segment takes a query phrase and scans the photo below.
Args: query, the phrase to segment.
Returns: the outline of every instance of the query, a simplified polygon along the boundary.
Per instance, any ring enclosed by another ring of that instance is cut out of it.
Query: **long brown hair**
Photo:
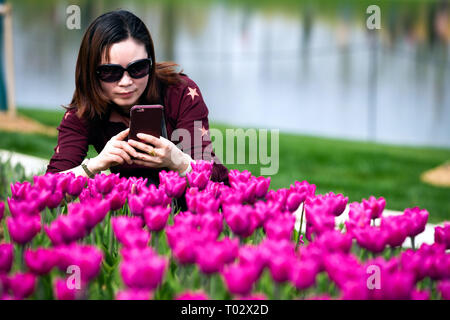
[[[108,53],[113,44],[126,40],[131,37],[145,45],[148,56],[154,62],[155,58],[154,46],[150,33],[142,20],[129,11],[121,10],[116,10],[101,15],[92,22],[84,34],[81,44],[76,64],[75,81],[76,86],[71,103],[69,104],[68,108],[78,108],[77,112],[78,116],[88,119],[100,118],[108,112],[108,100],[102,91],[100,81],[97,77],[95,72],[96,68],[101,62],[102,55],[109,61]],[[148,84],[140,100],[143,103],[153,104],[161,101],[161,91],[162,87],[182,81],[180,77],[180,73],[175,70],[178,65],[172,62],[160,62],[160,63],[153,63],[150,71]]]

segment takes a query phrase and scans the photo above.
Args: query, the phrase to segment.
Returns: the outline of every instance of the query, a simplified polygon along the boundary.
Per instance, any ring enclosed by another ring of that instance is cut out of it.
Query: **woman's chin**
[[[135,99],[114,99],[113,101],[116,105],[122,107],[120,108],[128,109],[137,104],[137,100]]]

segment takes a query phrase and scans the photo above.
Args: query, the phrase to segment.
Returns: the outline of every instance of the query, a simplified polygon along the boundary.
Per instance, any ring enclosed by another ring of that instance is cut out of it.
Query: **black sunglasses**
[[[142,59],[132,62],[125,68],[118,64],[107,64],[101,65],[97,67],[96,72],[98,76],[102,81],[109,82],[114,82],[118,81],[122,78],[125,71],[127,71],[131,77],[137,79],[142,78],[148,75],[150,71],[152,65],[152,61],[149,57],[145,59]]]

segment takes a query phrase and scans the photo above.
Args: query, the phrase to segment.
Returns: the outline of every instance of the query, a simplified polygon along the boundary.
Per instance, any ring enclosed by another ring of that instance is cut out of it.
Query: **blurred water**
[[[419,145],[450,146],[450,39],[437,41],[423,34],[424,22],[410,23],[400,33],[398,26],[385,27],[372,38],[364,27],[365,9],[358,9],[356,18],[350,18],[348,7],[339,8],[330,16],[324,16],[312,5],[289,11],[227,4],[223,1],[194,1],[184,5],[161,1],[47,1],[43,4],[29,0],[12,1],[14,6],[14,37],[17,105],[54,108],[70,102],[74,88],[74,74],[76,59],[83,32],[91,21],[103,12],[120,7],[131,10],[144,20],[152,34],[158,60],[175,60],[199,86],[210,110],[210,120],[258,128],[277,128],[281,130],[306,134]],[[82,11],[82,30],[68,30],[65,26],[65,10],[68,5],[79,3]]]

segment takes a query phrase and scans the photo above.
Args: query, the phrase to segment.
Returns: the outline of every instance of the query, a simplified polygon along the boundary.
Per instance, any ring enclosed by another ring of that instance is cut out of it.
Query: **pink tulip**
[[[75,177],[73,173],[59,173],[56,180],[56,185],[55,190],[61,191],[64,194],[68,192],[68,189],[70,185],[71,180]]]
[[[287,195],[286,204],[287,210],[290,212],[294,212],[298,209],[300,205],[305,199],[304,195],[301,194],[294,191],[293,193],[290,189],[290,192],[288,196]]]
[[[314,197],[316,189],[316,187],[314,184],[310,184],[306,181],[298,182],[300,181],[295,181],[294,186],[290,186],[295,189],[297,193],[301,194],[302,196],[303,201],[305,201],[307,197]]]
[[[365,226],[367,227],[355,229],[353,232],[355,238],[356,238],[357,242],[360,247],[368,250],[374,253],[378,253],[382,252],[385,248],[388,242],[388,231],[375,227]]]
[[[14,249],[12,244],[8,243],[4,243],[0,244],[0,274],[3,273],[7,273],[11,270],[14,254]]]
[[[294,286],[299,290],[303,290],[308,288],[314,285],[316,281],[316,277],[319,271],[319,267],[317,263],[311,259],[305,260],[307,259],[302,259],[294,264],[291,270],[290,279]]]
[[[311,241],[311,235],[314,234],[317,236],[323,233],[328,230],[334,230],[335,226],[335,217],[332,213],[329,206],[323,201],[319,199],[317,201],[312,199],[313,198],[308,198],[305,203],[305,218],[307,222],[307,232],[306,236],[309,241]]]
[[[191,171],[193,172],[188,173],[187,176],[189,182],[189,186],[191,187],[195,187],[201,190],[205,189],[209,180],[210,176],[204,171],[200,172]]]
[[[198,224],[194,227],[199,227],[204,230],[210,230],[211,232],[215,232],[217,233],[217,237],[219,236],[223,229],[223,215],[218,213],[205,213],[197,217],[199,217]]]
[[[441,295],[444,300],[450,300],[450,280],[442,280],[444,281],[440,281],[437,286],[437,290],[439,291]]]
[[[264,229],[269,239],[280,240],[282,239],[291,240],[293,234],[295,222],[295,216],[290,213],[284,213],[286,214],[281,214],[271,219],[267,220],[264,225]]]
[[[224,264],[227,264],[233,262],[237,257],[239,253],[239,241],[237,238],[231,239],[227,237],[224,237],[223,239],[217,242],[217,244],[222,246],[222,253]]]
[[[50,194],[46,200],[46,206],[50,209],[54,209],[58,207],[61,203],[64,198],[64,193],[58,190],[55,190],[54,192]]]
[[[111,217],[111,224],[115,235],[120,242],[124,243],[126,240],[126,236],[130,233],[141,230],[144,225],[143,219],[139,217],[117,216],[119,217]]]
[[[211,175],[214,162],[212,161],[214,160],[209,161],[201,160],[197,160],[191,164],[193,172],[204,172],[209,176]]]
[[[18,201],[8,198],[7,200],[10,212],[12,217],[15,217],[19,215],[34,216],[38,215],[39,213],[39,202],[37,201],[32,200],[28,201]],[[45,209],[45,205],[44,203],[44,207]]]
[[[222,206],[230,204],[240,204],[244,202],[244,196],[242,192],[238,192],[229,187],[225,186],[221,191],[221,193],[219,199]],[[189,205],[188,206],[190,209]]]
[[[103,221],[110,209],[110,203],[107,199],[101,200],[93,199],[88,201],[80,203],[74,203],[70,204],[68,209],[69,213],[69,216],[73,217],[73,220],[79,219],[84,221],[85,226],[89,233],[97,224]]]
[[[318,246],[329,252],[336,252],[349,253],[352,245],[352,238],[350,234],[346,233],[344,234],[337,230],[330,230],[325,232],[315,239],[314,243]]]
[[[135,230],[127,232],[123,238],[122,236],[119,240],[125,247],[132,248],[136,247],[139,248],[143,248],[147,247],[150,241],[151,237],[150,233],[145,230],[141,229],[139,230]]]
[[[24,299],[32,295],[35,289],[36,281],[36,276],[30,273],[17,273],[9,278],[9,286],[13,294],[16,299]]]
[[[175,298],[175,300],[208,300],[209,298],[205,292],[201,291],[194,292],[188,291],[182,293],[177,295]]]
[[[357,202],[354,202],[349,205],[349,218],[345,223],[346,229],[348,233],[352,233],[354,229],[359,228],[363,228],[371,225],[371,221],[370,210],[366,209],[364,209],[363,205]]]
[[[13,218],[9,216],[6,221],[8,227],[9,233],[13,241],[20,244],[25,244],[29,242],[40,232],[41,228],[40,216],[33,216],[19,215]]]
[[[57,278],[54,282],[53,286],[53,290],[55,298],[58,300],[75,300],[81,298],[83,291],[83,286],[79,289],[78,290],[75,286],[74,288],[69,287],[69,286],[66,279]]]
[[[414,288],[415,283],[414,281],[414,277],[411,273],[402,271],[398,271],[396,272],[388,273],[384,272],[381,276],[381,286],[383,289],[385,299],[394,300],[406,300],[411,298],[411,294]]]
[[[255,267],[259,272],[258,277],[259,277],[268,263],[267,257],[258,246],[244,245],[239,248],[238,258],[240,265],[251,265]]]
[[[422,210],[418,207],[415,207],[411,209],[409,208],[405,209],[404,214],[407,222],[408,236],[410,237],[414,237],[421,233],[425,230],[426,222],[427,224],[429,214],[427,210]]]
[[[109,202],[110,210],[115,211],[120,209],[124,206],[127,199],[127,193],[114,190],[110,192],[106,198]]]
[[[252,289],[253,283],[257,280],[258,272],[256,268],[250,265],[233,264],[228,266],[222,271],[222,275],[225,283],[229,292],[236,295],[246,295],[250,293]]]
[[[287,198],[289,194],[289,190],[284,188],[280,188],[282,189],[275,190],[271,190],[267,193],[266,198],[269,201],[277,202],[282,210],[285,210]]]
[[[159,257],[155,254],[151,255],[147,255],[143,256],[138,259],[124,259],[120,265],[120,271],[123,281],[127,287],[135,289],[142,289],[153,290],[162,282],[164,274],[168,265],[168,259]]]
[[[163,230],[166,224],[171,211],[170,207],[165,208],[163,207],[149,207],[144,210],[144,218],[147,226],[150,231],[155,231],[157,232]]]
[[[59,174],[47,173],[47,174],[40,176],[35,176],[33,177],[34,185],[39,187],[41,189],[45,189],[51,191],[52,193],[55,191],[57,183],[59,178]]]
[[[369,297],[369,293],[365,279],[352,279],[347,281],[346,281],[341,285],[341,289],[342,293],[341,298],[343,300],[367,300]]]
[[[352,255],[348,255],[340,253],[333,253],[335,254],[330,254],[323,257],[323,262],[324,266],[329,278],[336,283],[339,288],[344,288],[346,281],[359,281],[362,279],[367,279],[366,269],[362,266],[361,266],[357,259]]]
[[[168,197],[173,198],[180,198],[186,190],[187,183],[185,177],[180,177],[178,173],[173,171],[168,171],[162,170],[159,174],[160,181],[160,185],[166,193]]]
[[[84,188],[86,184],[87,178],[82,176],[76,176],[78,177],[74,178],[71,180],[67,189],[67,193],[71,195],[72,196],[77,197],[80,195]]]
[[[258,198],[264,198],[266,195],[268,191],[270,185],[271,179],[270,177],[265,178],[261,176],[256,178],[255,178],[251,181],[255,184],[256,184],[255,192],[255,196]]]
[[[426,275],[426,269],[423,264],[423,259],[422,255],[420,251],[416,251],[409,249],[401,253],[400,257],[400,261],[402,269],[410,272],[414,274],[416,282],[421,281]]]
[[[145,204],[145,195],[136,195],[130,194],[128,197],[128,202],[130,211],[133,215],[137,216],[141,216],[143,213],[144,208]]]
[[[129,289],[127,290],[119,291],[116,295],[116,300],[150,300],[152,297],[152,292],[146,289]]]
[[[49,225],[51,226],[44,225],[44,229],[51,241],[53,245],[65,244],[69,244],[85,237],[87,233],[86,223],[82,215],[76,214],[71,214],[67,215],[62,215],[60,216]]]
[[[188,208],[192,213],[196,213],[203,214],[209,212],[216,213],[219,209],[220,204],[220,200],[214,198],[211,193],[204,191],[200,192],[197,188],[188,188],[186,194],[186,201]]]
[[[99,274],[102,263],[103,257],[103,252],[95,246],[89,245],[81,245],[73,243],[73,244],[65,246],[60,246],[55,249],[59,257],[58,261],[59,267],[65,273],[70,265],[78,266],[80,269],[80,274],[82,282],[88,282],[95,278]]]
[[[390,216],[388,217],[383,217],[381,220],[381,226],[380,224],[381,229],[386,231],[387,237],[387,244],[393,247],[401,246],[407,237],[408,229],[407,225],[408,223],[404,216]]]
[[[150,185],[146,193],[145,194],[145,206],[159,206],[166,207],[170,204],[171,200],[166,194],[166,192],[161,188],[156,188],[154,184]]]
[[[430,291],[426,290],[424,290],[420,291],[415,289],[411,293],[411,300],[430,300],[431,295]]]
[[[5,204],[4,202],[0,202],[0,223],[3,218],[4,214]]]
[[[269,269],[272,277],[275,282],[281,283],[289,280],[292,273],[292,269],[294,264],[293,256],[286,254],[279,254],[273,256],[268,262]]]
[[[446,247],[446,249],[450,249],[450,223],[446,223],[448,222],[444,223],[444,226],[439,226],[435,227],[435,242],[437,243],[444,244]]]
[[[226,221],[233,233],[242,237],[247,237],[251,235],[255,229],[257,224],[256,220],[253,216],[253,208],[249,206],[245,205],[226,205],[223,209],[223,213]]]
[[[380,218],[385,207],[386,203],[385,198],[381,197],[377,199],[373,196],[369,196],[369,200],[363,199],[362,201],[362,205],[364,209],[364,210],[368,210],[370,213],[370,218],[373,219]]]
[[[195,263],[196,259],[197,248],[193,244],[190,240],[181,238],[176,243],[176,244],[172,250],[172,253],[179,264],[185,265],[186,264],[191,264]]]
[[[22,183],[21,182],[17,182],[14,184],[11,183],[11,190],[12,198],[17,201],[26,200],[26,197],[31,187],[31,183],[27,181],[26,181]]]
[[[229,175],[228,173],[230,184],[231,184],[239,182],[248,182],[251,178],[252,177],[251,172],[250,172],[247,170],[243,170],[242,172],[238,170],[232,169],[233,170],[229,170]]]
[[[196,261],[201,271],[206,274],[210,274],[221,271],[224,265],[225,254],[224,252],[225,248],[219,243],[215,242],[210,242],[202,245],[197,252],[196,257]]]
[[[101,194],[106,195],[110,193],[118,182],[119,178],[118,175],[114,174],[107,175],[103,174],[97,174],[94,179],[95,187]]]
[[[25,251],[24,258],[26,264],[31,272],[37,275],[42,275],[47,274],[57,265],[58,261],[58,255],[51,249],[39,248],[35,250],[28,249]]]

